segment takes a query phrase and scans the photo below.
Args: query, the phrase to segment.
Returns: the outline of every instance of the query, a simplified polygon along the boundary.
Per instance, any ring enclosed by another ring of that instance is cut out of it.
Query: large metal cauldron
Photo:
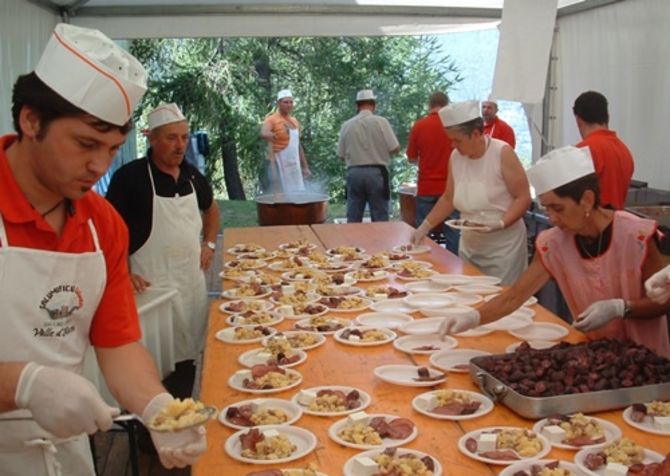
[[[255,198],[259,225],[263,226],[284,225],[300,225],[317,224],[325,222],[327,215],[327,207],[329,198],[326,194],[311,193],[305,192],[286,194],[281,193],[275,194],[266,194],[260,195]]]

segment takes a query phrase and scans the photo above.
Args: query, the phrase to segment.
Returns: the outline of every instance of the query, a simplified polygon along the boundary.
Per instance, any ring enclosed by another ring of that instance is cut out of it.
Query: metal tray
[[[496,403],[501,403],[523,417],[531,419],[537,419],[559,414],[567,414],[576,412],[591,413],[627,407],[634,403],[642,403],[654,400],[670,400],[670,381],[665,383],[584,393],[570,394],[542,398],[525,396],[510,388],[488,372],[479,366],[481,359],[509,356],[509,354],[499,354],[474,358],[470,360],[470,375],[473,381],[478,384],[482,392],[487,395]]]

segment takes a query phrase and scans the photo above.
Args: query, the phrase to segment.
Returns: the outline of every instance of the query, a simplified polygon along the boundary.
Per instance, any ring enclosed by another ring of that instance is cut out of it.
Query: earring
[[[588,218],[590,217],[590,211],[586,211],[585,213],[585,217]]]

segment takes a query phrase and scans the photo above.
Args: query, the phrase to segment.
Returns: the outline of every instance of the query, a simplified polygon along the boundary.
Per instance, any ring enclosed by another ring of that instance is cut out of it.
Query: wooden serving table
[[[289,399],[301,389],[322,385],[345,385],[359,388],[371,394],[372,402],[365,412],[391,414],[409,418],[418,426],[418,437],[404,447],[423,451],[440,461],[445,475],[490,475],[499,473],[504,467],[483,464],[464,455],[457,449],[457,441],[465,433],[483,427],[501,425],[531,428],[535,421],[522,418],[501,404],[497,404],[492,412],[479,418],[457,422],[430,418],[414,411],[410,403],[416,395],[435,389],[460,389],[480,391],[467,374],[448,373],[447,382],[431,387],[409,387],[393,385],[379,380],[372,374],[375,367],[386,364],[402,364],[427,365],[429,356],[408,354],[395,349],[392,344],[373,347],[357,347],[342,345],[329,336],[324,345],[309,351],[307,361],[294,368],[303,374],[303,382],[299,387],[269,395],[254,395],[234,390],[227,385],[228,377],[243,367],[236,360],[240,354],[260,345],[232,345],[215,340],[215,333],[226,326],[225,317],[218,309],[219,302],[211,307],[202,378],[201,399],[208,404],[221,408],[241,400],[265,396]],[[301,239],[317,244],[321,250],[342,245],[363,247],[370,254],[408,242],[413,229],[401,221],[368,224],[293,226],[227,229],[224,233],[224,249],[243,242],[255,242],[271,250],[281,243]],[[329,426],[339,419],[304,415],[294,424],[314,433],[318,439],[317,450],[299,460],[279,465],[252,465],[239,462],[229,457],[223,449],[224,441],[236,431],[214,421],[208,423],[208,450],[193,468],[193,476],[220,475],[243,476],[250,472],[277,468],[301,468],[314,461],[321,471],[332,476],[341,474],[344,463],[360,451],[338,445],[327,436]],[[670,438],[645,433],[631,427],[623,421],[621,409],[595,415],[615,423],[627,437],[650,449],[664,454],[670,447]],[[480,274],[476,269],[431,241],[431,254],[416,255],[416,259],[431,261],[435,270],[444,273]],[[482,337],[458,337],[458,348],[473,348],[495,353],[504,353],[507,346],[519,341],[505,332],[494,332]],[[551,322],[566,325],[563,321],[539,305],[535,305],[536,321]],[[547,457],[573,461],[574,451],[553,449]],[[583,335],[570,328],[565,341],[576,343],[583,340]],[[276,326],[280,330],[289,330],[295,321],[286,320]],[[351,313],[331,313],[337,317],[355,318]],[[225,281],[224,287],[231,287],[232,283]],[[224,260],[231,259],[232,255],[226,254]]]

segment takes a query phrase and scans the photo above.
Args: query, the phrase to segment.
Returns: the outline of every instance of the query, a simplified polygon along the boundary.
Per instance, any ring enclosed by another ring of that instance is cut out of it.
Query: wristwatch
[[[624,300],[624,307],[623,316],[622,316],[624,319],[630,315],[632,311],[632,302],[629,300]]]
[[[207,241],[203,243],[212,250],[216,250],[216,243],[211,241]]]

